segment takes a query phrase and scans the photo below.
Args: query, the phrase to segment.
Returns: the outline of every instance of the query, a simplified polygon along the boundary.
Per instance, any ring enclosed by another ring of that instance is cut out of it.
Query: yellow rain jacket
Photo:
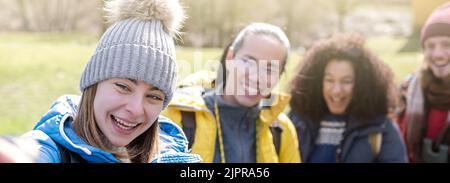
[[[286,115],[282,113],[285,107],[289,102],[291,96],[285,95],[277,95],[271,106],[266,108],[262,108],[256,124],[256,161],[259,163],[297,163],[301,162],[296,131],[294,125]],[[161,113],[182,127],[182,111],[190,112],[194,112],[195,116],[196,129],[194,143],[191,145],[193,153],[200,155],[205,163],[213,163],[217,133],[216,120],[212,112],[209,111],[201,95],[195,95],[177,92],[166,110]],[[269,127],[278,125],[282,129],[279,153],[276,152],[276,148],[273,141],[273,137]]]

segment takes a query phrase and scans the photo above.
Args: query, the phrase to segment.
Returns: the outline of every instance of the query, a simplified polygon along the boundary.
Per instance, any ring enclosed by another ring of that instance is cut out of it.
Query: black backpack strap
[[[87,161],[83,159],[80,155],[69,150],[58,143],[56,143],[57,147],[59,151],[61,162],[62,163],[86,163]]]
[[[193,112],[181,111],[181,120],[182,128],[187,138],[189,143],[188,146],[189,150],[191,148],[195,140],[196,126],[195,117],[195,113]]]
[[[270,130],[272,134],[273,139],[273,143],[275,147],[277,155],[279,156],[280,152],[281,144],[281,136],[283,129],[282,130],[281,126],[277,125],[275,126],[270,126]]]

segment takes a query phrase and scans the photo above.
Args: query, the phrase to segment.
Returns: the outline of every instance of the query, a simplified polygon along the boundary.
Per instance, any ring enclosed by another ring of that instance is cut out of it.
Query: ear
[[[230,47],[228,50],[226,57],[226,60],[230,60],[234,59],[234,55],[235,56],[233,47]]]

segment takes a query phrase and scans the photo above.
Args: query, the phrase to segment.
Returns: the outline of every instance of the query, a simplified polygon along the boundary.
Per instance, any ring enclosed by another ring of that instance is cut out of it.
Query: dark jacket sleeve
[[[385,123],[386,125],[385,131],[383,132],[382,145],[379,156],[378,157],[378,162],[383,163],[406,163],[408,162],[405,144],[400,134],[399,129],[391,122],[389,121]]]

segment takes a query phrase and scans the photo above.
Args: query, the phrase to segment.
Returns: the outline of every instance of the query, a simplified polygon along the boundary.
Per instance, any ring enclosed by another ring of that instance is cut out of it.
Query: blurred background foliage
[[[420,67],[421,59],[420,46],[418,38],[420,27],[433,8],[445,1],[438,0],[273,0],[181,0],[186,10],[188,18],[184,25],[182,36],[177,48],[180,78],[201,69],[211,69],[204,63],[218,60],[224,46],[246,25],[251,22],[267,22],[283,27],[293,46],[286,72],[279,86],[284,89],[301,59],[303,53],[316,41],[339,32],[356,32],[367,38],[367,46],[393,69],[396,82],[400,82],[405,76]],[[93,52],[96,42],[107,27],[101,10],[104,2],[100,0],[0,0],[0,134],[19,134],[31,129],[58,96],[65,94],[79,94],[79,80],[83,67]]]

